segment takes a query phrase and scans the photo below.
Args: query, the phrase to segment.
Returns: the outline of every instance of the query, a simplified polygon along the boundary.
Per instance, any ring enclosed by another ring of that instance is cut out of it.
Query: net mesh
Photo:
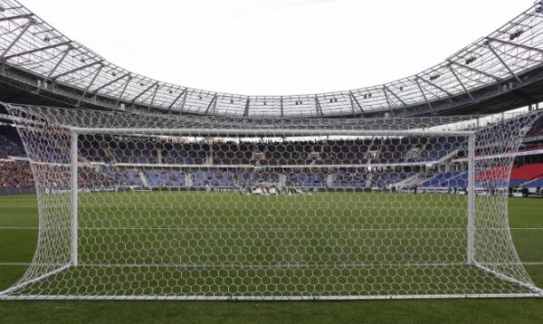
[[[510,234],[507,215],[508,184],[513,155],[527,130],[539,115],[530,114],[478,129],[479,120],[472,117],[445,117],[406,119],[335,119],[279,120],[219,119],[184,116],[137,114],[9,105],[7,110],[15,116],[35,176],[40,216],[39,241],[33,261],[25,275],[12,288],[0,294],[0,298],[147,299],[309,299],[418,298],[466,296],[530,296],[539,293],[518,259]]]

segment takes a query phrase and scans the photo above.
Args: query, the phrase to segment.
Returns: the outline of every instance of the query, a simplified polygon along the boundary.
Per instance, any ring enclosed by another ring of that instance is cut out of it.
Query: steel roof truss
[[[69,41],[66,41],[68,42],[63,42],[51,45],[44,47],[34,49],[6,56],[2,58],[2,61],[6,61],[12,58],[34,53],[39,52],[58,47],[63,46],[69,45],[73,42]]]
[[[12,48],[21,38],[26,32],[34,23],[34,21],[30,20],[25,26],[23,29],[12,42],[11,42],[0,56],[0,58],[2,58],[3,60],[4,57]],[[1,18],[0,21],[2,21]]]
[[[417,76],[416,78],[421,80],[437,89],[438,89],[443,92],[447,94],[447,95],[452,97],[454,95],[448,91],[437,85],[432,82],[421,77],[419,77]]]
[[[539,53],[543,53],[543,49],[540,49],[532,47],[525,45],[512,42],[508,41],[506,41],[490,37],[487,37],[486,39],[491,42],[497,42],[502,44],[511,46],[524,49],[530,51],[535,51]]]
[[[514,72],[501,57],[496,51],[493,46],[492,46],[489,42],[487,46],[491,51],[498,59],[502,64],[516,80],[520,83],[522,83],[522,82]]]
[[[501,82],[502,80],[502,79],[496,76],[478,69],[463,64],[455,61],[449,60],[447,61],[450,63],[456,65],[463,68],[479,74],[484,75],[488,77],[492,78],[498,82]]]
[[[78,71],[82,70],[86,68],[91,67],[95,65],[100,64],[102,63],[101,59],[100,61],[96,61],[92,63],[87,64],[71,70],[58,74],[50,78],[53,80],[57,80],[59,78]]]
[[[130,73],[127,73],[123,75],[103,85],[92,91],[92,92],[96,94],[99,91],[121,80],[127,77],[130,77]]]

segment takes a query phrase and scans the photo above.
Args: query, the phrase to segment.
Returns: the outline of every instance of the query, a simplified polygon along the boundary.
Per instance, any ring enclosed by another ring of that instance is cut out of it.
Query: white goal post
[[[38,242],[33,260],[24,276],[10,288],[0,293],[0,300],[98,299],[107,300],[330,300],[432,298],[543,297],[543,291],[534,285],[516,253],[509,227],[507,209],[508,185],[514,154],[529,128],[541,115],[532,113],[484,126],[481,118],[467,116],[371,119],[261,119],[205,117],[99,111],[31,106],[5,105],[15,120],[29,159],[36,184],[40,222]]]

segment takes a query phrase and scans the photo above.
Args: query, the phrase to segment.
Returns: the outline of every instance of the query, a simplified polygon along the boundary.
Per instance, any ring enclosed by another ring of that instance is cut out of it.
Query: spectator
[[[34,181],[33,177],[31,173],[30,164],[27,162],[0,162],[0,187],[13,188],[29,188],[34,186]]]

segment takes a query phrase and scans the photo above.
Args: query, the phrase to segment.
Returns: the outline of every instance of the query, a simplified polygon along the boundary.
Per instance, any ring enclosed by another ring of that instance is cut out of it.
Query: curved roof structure
[[[543,1],[538,1],[530,8],[488,36],[481,38],[449,57],[441,63],[412,76],[376,86],[327,93],[281,96],[256,96],[221,93],[166,83],[123,69],[81,44],[68,38],[15,0],[3,0],[0,9],[0,82],[34,96],[48,98],[64,105],[76,107],[85,106],[117,110],[148,109],[182,114],[264,118],[269,117],[289,118],[294,117],[333,117],[414,116],[456,112],[481,108],[485,113],[505,109],[498,105],[507,103],[510,107],[543,101],[543,95],[539,89],[543,81]]]

